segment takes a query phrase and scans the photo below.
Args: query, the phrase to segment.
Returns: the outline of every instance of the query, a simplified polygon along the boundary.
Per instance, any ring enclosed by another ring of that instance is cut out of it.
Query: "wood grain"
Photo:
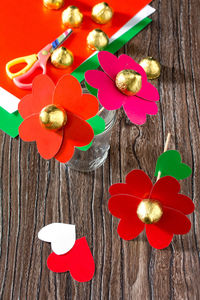
[[[163,67],[160,79],[154,82],[160,92],[159,114],[155,117],[148,117],[147,123],[140,127],[131,125],[122,110],[118,114],[118,119],[112,133],[110,154],[104,166],[89,174],[80,173],[69,169],[55,161],[45,161],[38,155],[35,144],[22,142],[19,138],[12,139],[3,133],[0,134],[0,238],[0,299],[69,299],[84,300],[153,299],[200,300],[200,201],[200,89],[200,57],[199,53],[200,43],[200,20],[199,16],[200,0],[156,0],[151,3],[158,10],[153,16],[153,22],[118,53],[128,53],[137,61],[144,56],[151,55],[158,59]],[[121,241],[116,232],[118,220],[110,215],[107,208],[109,185],[124,180],[127,173],[134,168],[140,168],[153,178],[156,160],[163,150],[164,141],[169,131],[172,135],[169,148],[181,151],[184,162],[192,166],[193,172],[191,177],[182,183],[182,192],[192,197],[196,206],[196,211],[190,218],[192,222],[191,232],[184,236],[176,236],[169,248],[159,251],[151,248],[143,234],[131,242]],[[96,262],[96,271],[93,280],[87,283],[77,283],[68,274],[54,274],[47,269],[46,260],[51,251],[49,244],[38,241],[37,234],[40,228],[51,222],[75,223],[78,237],[86,236]]]

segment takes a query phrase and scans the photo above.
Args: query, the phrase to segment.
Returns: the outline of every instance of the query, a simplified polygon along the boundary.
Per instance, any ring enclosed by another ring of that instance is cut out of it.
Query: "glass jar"
[[[94,170],[100,167],[105,161],[108,155],[108,152],[110,148],[110,140],[112,129],[115,123],[116,117],[116,111],[108,111],[104,109],[100,114],[100,116],[104,119],[105,123],[105,131],[102,133],[95,136],[93,140],[92,146],[86,151],[82,151],[76,148],[74,154],[72,158],[67,164],[69,168],[84,172],[89,172]]]

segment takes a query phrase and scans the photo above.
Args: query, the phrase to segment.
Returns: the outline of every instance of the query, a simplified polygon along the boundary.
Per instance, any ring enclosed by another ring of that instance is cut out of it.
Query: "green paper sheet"
[[[18,135],[18,128],[20,124],[21,124],[23,120],[18,111],[15,111],[17,112],[11,114],[9,113],[1,107],[0,108],[0,129],[9,135],[14,138],[15,137]]]
[[[149,18],[145,18],[140,22],[118,38],[110,44],[109,44],[105,50],[110,52],[114,54],[116,52],[122,47],[131,39],[147,26],[152,20]],[[88,70],[92,69],[96,69],[99,67],[99,63],[97,53],[90,58],[84,62],[75,70],[71,73],[73,76],[77,78],[79,82],[83,81],[84,79],[84,73]]]

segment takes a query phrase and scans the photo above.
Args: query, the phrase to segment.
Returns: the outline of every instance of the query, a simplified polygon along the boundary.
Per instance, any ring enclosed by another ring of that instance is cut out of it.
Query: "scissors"
[[[63,33],[55,40],[51,43],[46,46],[37,53],[39,54],[28,55],[30,56],[20,57],[15,59],[11,61],[6,64],[6,72],[9,78],[13,79],[15,85],[22,89],[31,89],[32,87],[32,83],[23,83],[26,79],[30,77],[35,71],[36,69],[41,68],[44,75],[45,73],[46,75],[46,66],[47,62],[53,51],[61,45],[69,36],[72,32],[72,29],[68,29]],[[9,69],[14,66],[21,63],[26,63],[26,66],[18,72],[12,73]]]

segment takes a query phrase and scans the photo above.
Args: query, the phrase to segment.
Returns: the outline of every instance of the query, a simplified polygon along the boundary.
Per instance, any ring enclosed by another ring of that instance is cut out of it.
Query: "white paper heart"
[[[51,244],[52,251],[58,255],[61,255],[66,253],[70,250],[71,250],[75,243],[76,239],[75,225],[68,224],[62,223],[52,223],[42,228],[38,233],[38,238],[43,241],[48,242],[52,243]]]

